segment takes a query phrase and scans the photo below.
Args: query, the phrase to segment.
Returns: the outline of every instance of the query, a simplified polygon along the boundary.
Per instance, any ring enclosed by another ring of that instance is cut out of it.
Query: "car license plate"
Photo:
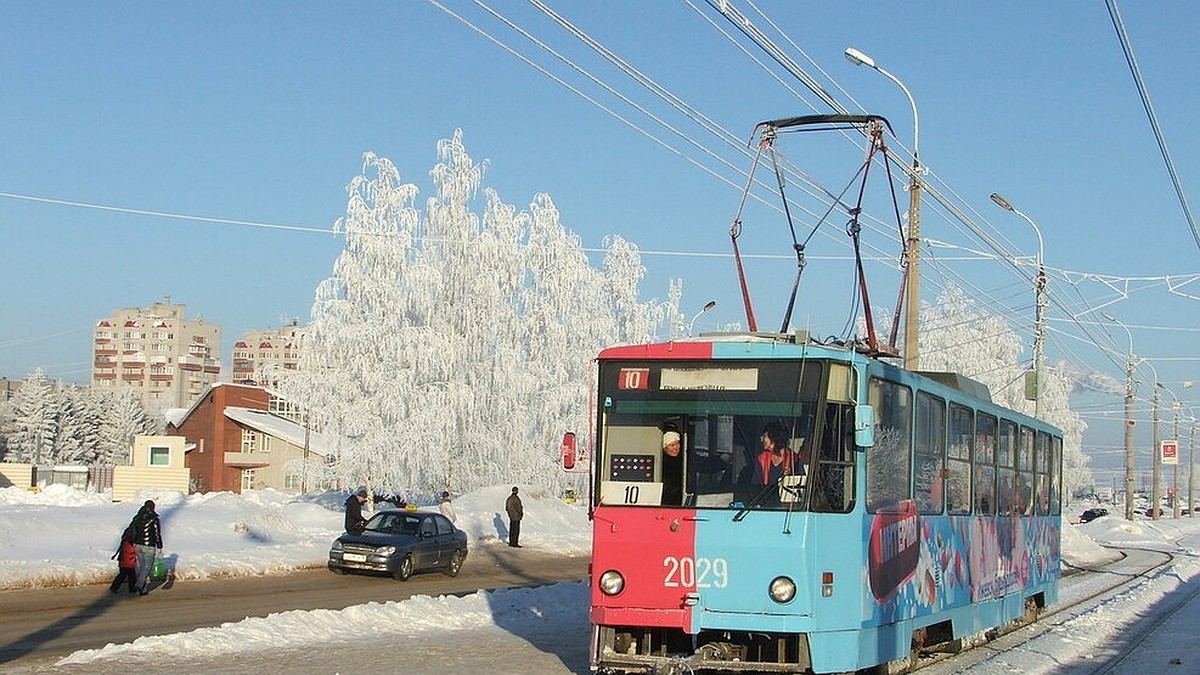
[[[367,557],[367,556],[363,554],[349,553],[343,553],[343,559],[347,561],[354,562],[365,562]]]

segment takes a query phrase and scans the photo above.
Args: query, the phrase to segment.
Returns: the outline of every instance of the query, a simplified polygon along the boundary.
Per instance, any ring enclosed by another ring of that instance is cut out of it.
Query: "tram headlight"
[[[769,594],[774,601],[778,603],[786,603],[790,601],[795,597],[796,591],[796,586],[793,580],[784,576],[780,576],[771,581],[769,587]]]
[[[603,573],[599,578],[598,587],[604,594],[612,596],[618,594],[623,590],[625,581],[622,574],[614,570],[610,570]]]

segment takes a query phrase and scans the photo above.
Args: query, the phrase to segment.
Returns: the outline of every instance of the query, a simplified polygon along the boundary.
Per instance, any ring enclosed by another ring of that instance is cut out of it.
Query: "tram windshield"
[[[853,498],[853,394],[856,385],[849,364],[816,360],[798,361],[670,362],[603,362],[600,369],[597,503],[665,507],[849,511]]]

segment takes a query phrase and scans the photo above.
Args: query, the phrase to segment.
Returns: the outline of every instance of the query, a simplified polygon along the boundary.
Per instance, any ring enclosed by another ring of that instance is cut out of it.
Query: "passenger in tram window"
[[[763,449],[758,455],[754,467],[754,485],[764,485],[775,484],[784,476],[804,474],[805,468],[801,465],[799,454],[788,447],[789,436],[785,427],[780,422],[770,422],[764,428],[760,437]]]
[[[663,484],[662,505],[682,505],[683,489],[683,465],[682,440],[679,431],[669,430],[662,435],[662,480]]]

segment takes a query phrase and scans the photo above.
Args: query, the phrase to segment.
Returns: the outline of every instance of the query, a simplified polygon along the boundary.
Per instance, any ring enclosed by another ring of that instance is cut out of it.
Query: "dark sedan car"
[[[1080,517],[1080,523],[1086,523],[1109,514],[1108,508],[1089,508],[1083,512]]]
[[[372,517],[361,534],[345,533],[334,542],[329,553],[328,568],[339,575],[351,571],[386,573],[398,580],[407,580],[414,572],[439,569],[449,576],[457,576],[468,553],[466,534],[457,528],[445,517],[438,513],[398,510],[380,512]]]

